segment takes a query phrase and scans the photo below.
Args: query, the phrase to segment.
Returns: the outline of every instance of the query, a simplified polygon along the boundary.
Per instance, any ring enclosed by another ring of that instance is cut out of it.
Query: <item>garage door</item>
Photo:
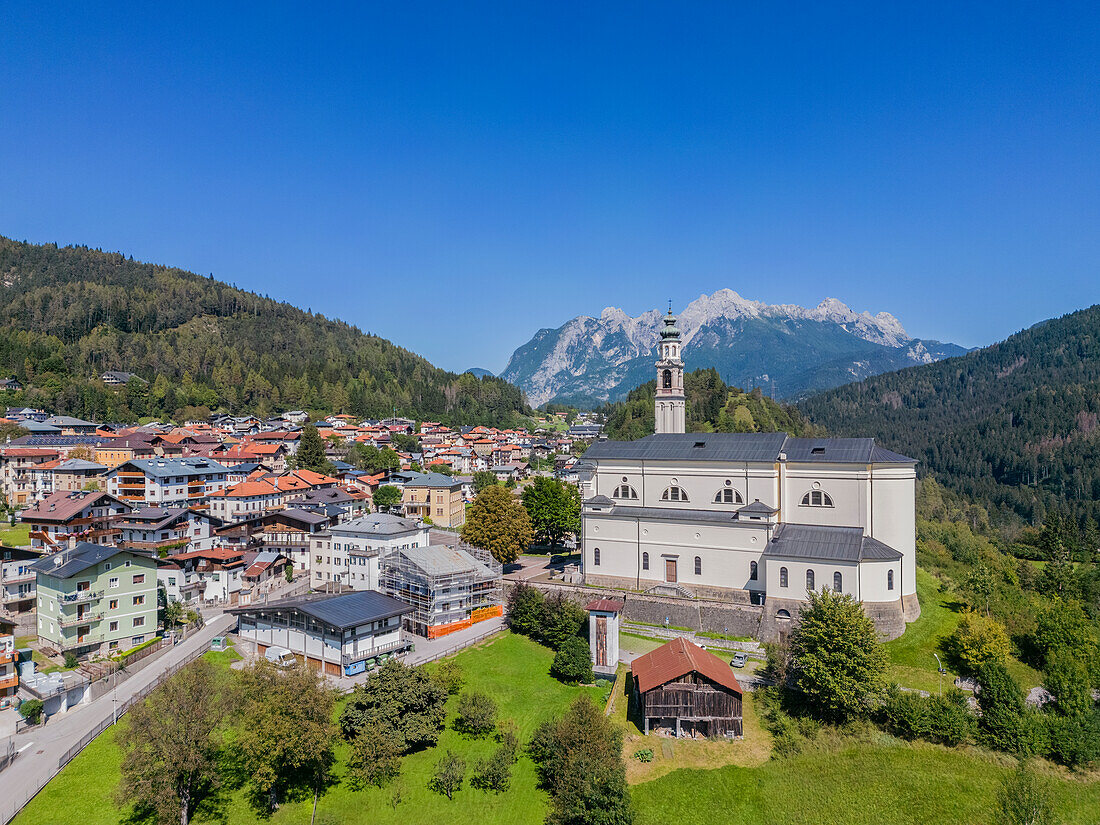
[[[340,676],[341,674],[341,670],[339,664],[331,662],[325,662],[324,672],[329,675]]]
[[[258,651],[257,655],[262,658],[265,654],[269,646],[264,644],[257,644],[257,651]]]
[[[309,667],[315,670],[321,670],[322,666],[322,660],[311,657],[307,657],[306,662]]]

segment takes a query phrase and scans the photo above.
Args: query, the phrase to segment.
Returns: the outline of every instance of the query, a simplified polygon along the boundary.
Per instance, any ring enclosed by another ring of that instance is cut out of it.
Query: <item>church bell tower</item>
[[[664,319],[664,329],[661,330],[660,357],[656,364],[657,372],[657,385],[655,403],[655,433],[684,433],[686,429],[686,401],[683,380],[684,363],[681,358],[680,347],[680,332],[675,325],[677,319],[673,316],[670,302],[668,314]]]

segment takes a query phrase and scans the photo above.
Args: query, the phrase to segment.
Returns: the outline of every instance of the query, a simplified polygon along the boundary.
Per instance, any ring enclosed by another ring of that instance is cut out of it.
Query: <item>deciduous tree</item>
[[[506,488],[493,486],[482,491],[475,499],[468,511],[461,533],[463,540],[474,546],[487,551],[501,564],[510,564],[529,548],[533,538],[531,521],[526,510]]]
[[[118,739],[123,755],[117,798],[121,803],[133,805],[136,811],[150,815],[158,822],[188,824],[199,802],[221,781],[218,759],[221,741],[219,730],[227,704],[212,665],[201,658],[182,669],[131,710],[120,730]]]
[[[796,684],[812,709],[824,718],[835,722],[866,714],[885,687],[886,655],[879,641],[874,624],[851,595],[824,591],[810,593],[808,604],[801,610],[799,626],[791,633],[791,664]]]
[[[554,546],[561,544],[566,538],[575,537],[580,530],[581,521],[580,517],[581,503],[579,490],[576,486],[557,479],[539,476],[522,491],[523,504],[530,518],[537,541]]]

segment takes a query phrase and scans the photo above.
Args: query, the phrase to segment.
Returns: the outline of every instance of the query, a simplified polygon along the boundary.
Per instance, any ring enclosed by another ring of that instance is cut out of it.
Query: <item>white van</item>
[[[297,659],[290,650],[282,647],[269,647],[265,652],[265,658],[269,661],[281,667],[290,667],[297,664]]]

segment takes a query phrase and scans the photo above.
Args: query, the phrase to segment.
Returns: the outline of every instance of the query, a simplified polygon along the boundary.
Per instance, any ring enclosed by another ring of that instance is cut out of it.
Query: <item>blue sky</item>
[[[301,4],[12,4],[0,9],[0,234],[37,242],[81,243],[194,270],[355,323],[455,370],[478,365],[496,370],[538,329],[615,304],[635,313],[727,287],[759,300],[812,305],[831,295],[859,310],[892,311],[914,335],[980,346],[1048,317],[1100,301],[1100,11],[1092,4],[473,3]]]

